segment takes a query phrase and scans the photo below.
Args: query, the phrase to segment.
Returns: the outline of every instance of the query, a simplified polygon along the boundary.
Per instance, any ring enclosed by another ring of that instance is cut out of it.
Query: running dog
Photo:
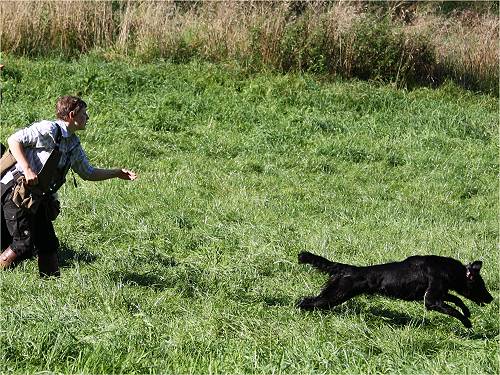
[[[489,303],[494,299],[486,288],[485,284],[480,274],[482,262],[478,261],[465,265],[452,258],[431,255],[423,256],[412,256],[402,261],[370,266],[356,266],[332,262],[325,258],[308,252],[303,252],[298,255],[298,263],[309,264],[330,276],[319,295],[315,297],[305,297],[298,302],[297,306],[302,310],[328,309],[338,305],[360,294],[376,294],[408,301],[416,301],[423,300],[426,308],[443,313],[458,319],[468,328],[472,327],[470,320],[470,312],[461,299],[449,293],[450,290],[480,305]],[[461,309],[462,313],[455,308],[445,302],[451,302]]]

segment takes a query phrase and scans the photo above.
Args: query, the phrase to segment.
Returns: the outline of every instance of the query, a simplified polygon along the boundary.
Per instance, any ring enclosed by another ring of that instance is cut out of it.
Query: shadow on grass
[[[498,325],[492,325],[485,327],[480,327],[477,325],[471,329],[465,328],[460,321],[452,317],[442,314],[436,312],[432,313],[426,312],[422,309],[422,314],[409,315],[393,309],[382,308],[379,306],[373,307],[369,306],[363,308],[368,312],[374,316],[380,317],[387,324],[400,327],[405,326],[416,326],[434,329],[440,329],[445,325],[449,326],[450,331],[464,339],[477,340],[494,339],[498,337],[500,333]],[[379,319],[373,319],[374,322],[379,323]]]
[[[85,263],[87,264],[95,262],[97,258],[97,256],[85,250],[76,251],[64,244],[61,244],[59,251],[59,255],[60,267],[65,268],[73,267],[75,263]]]
[[[114,272],[110,274],[112,279],[119,283],[126,285],[144,287],[150,288],[159,291],[174,287],[175,283],[175,280],[168,280],[165,278],[158,275],[152,273],[148,273],[142,274],[134,272]]]
[[[160,274],[154,271],[144,272],[143,273],[125,270],[127,271],[119,271],[111,272],[110,275],[111,279],[118,283],[126,285],[151,288],[155,290],[159,291],[174,287],[178,280]],[[176,261],[172,258],[162,257],[155,257],[154,262],[164,268],[174,267],[178,265]]]
[[[378,306],[374,306],[364,301],[354,299],[329,309],[317,310],[324,314],[347,315],[369,315],[366,323],[373,325],[385,324],[398,327],[411,326],[435,326],[435,323],[430,319],[424,316],[418,315],[412,315],[396,310]]]
[[[290,304],[290,298],[285,296],[265,296],[264,298],[264,302],[267,306],[272,307],[278,307],[289,306]]]
[[[430,319],[424,316],[412,315],[406,314],[396,310],[377,307],[364,307],[364,310],[372,315],[381,319],[386,323],[392,326],[396,326],[401,327],[410,325],[415,326],[415,325],[422,326],[435,326],[435,323]]]
[[[500,334],[498,325],[490,325],[486,327],[480,327],[469,329],[465,328],[457,319],[440,314],[433,314],[429,316],[421,314],[409,314],[395,309],[371,305],[368,301],[350,300],[341,305],[335,307],[331,309],[319,310],[321,314],[350,315],[366,315],[366,321],[369,326],[379,326],[383,324],[395,327],[405,327],[409,326],[430,329],[439,329],[444,325],[451,325],[450,331],[464,339],[469,340],[491,340],[497,338]]]
[[[490,330],[484,331],[474,331],[474,327],[471,332],[466,332],[462,331],[457,333],[455,333],[464,339],[475,340],[490,340],[497,339],[500,333],[497,326],[497,328],[491,331]]]

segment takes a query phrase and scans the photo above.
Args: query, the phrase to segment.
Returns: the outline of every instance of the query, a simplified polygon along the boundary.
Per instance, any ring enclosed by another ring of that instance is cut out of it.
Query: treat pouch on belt
[[[20,177],[16,182],[13,192],[12,197],[13,202],[19,207],[22,207],[31,211],[36,212],[45,194],[49,193],[53,181],[59,178],[59,171],[57,167],[60,157],[60,151],[56,147],[51,153],[47,161],[38,175],[38,184],[31,186],[27,184],[24,176]]]

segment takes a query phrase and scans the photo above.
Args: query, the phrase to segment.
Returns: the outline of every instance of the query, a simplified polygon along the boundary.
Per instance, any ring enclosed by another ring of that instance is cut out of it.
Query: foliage
[[[316,73],[320,75],[350,77],[394,83],[401,87],[434,86],[450,80],[469,89],[498,96],[498,4],[494,2],[417,2],[413,1],[381,2],[351,1],[347,2],[301,1],[242,2],[214,1],[183,2],[175,1],[32,1],[0,2],[0,28],[2,32],[1,50],[5,53],[31,57],[62,56],[69,59],[78,57],[83,53],[99,53],[109,59],[132,57],[148,62],[164,59],[176,62],[187,62],[196,58],[211,62],[236,62],[247,68],[249,72],[272,69],[283,73],[296,71]]]

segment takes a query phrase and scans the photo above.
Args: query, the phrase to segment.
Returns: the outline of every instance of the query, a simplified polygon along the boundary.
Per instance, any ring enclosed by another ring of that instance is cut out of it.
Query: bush
[[[433,67],[436,63],[434,54],[428,41],[421,37],[408,38],[386,18],[379,20],[372,17],[367,17],[356,23],[351,32],[353,34],[352,61],[350,68],[346,73],[348,76],[357,78],[387,81],[405,85],[428,84],[433,76]]]

